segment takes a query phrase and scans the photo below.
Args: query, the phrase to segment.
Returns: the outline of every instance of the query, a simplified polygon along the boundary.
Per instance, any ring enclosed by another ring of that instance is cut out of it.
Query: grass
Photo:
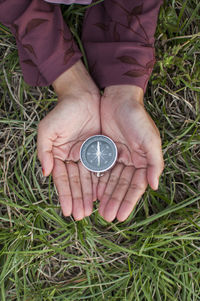
[[[200,5],[198,0],[168,0],[161,9],[156,36],[156,51],[157,61],[145,97],[146,107],[159,128],[162,137],[165,168],[158,191],[147,190],[130,217],[124,222],[107,223],[98,214],[96,203],[92,216],[76,223],[72,218],[62,217],[51,177],[44,179],[41,172],[41,168],[36,156],[36,136],[37,124],[55,104],[56,97],[51,88],[32,88],[24,83],[18,60],[15,39],[4,26],[0,26],[0,115],[0,201],[1,205],[0,226],[0,288],[1,300],[48,301],[67,300],[110,300],[187,301],[200,300],[200,134],[199,106],[200,94],[200,34],[198,25],[200,21],[199,11]],[[85,7],[78,5],[71,5],[68,10],[63,6],[63,13],[80,46],[81,24]]]

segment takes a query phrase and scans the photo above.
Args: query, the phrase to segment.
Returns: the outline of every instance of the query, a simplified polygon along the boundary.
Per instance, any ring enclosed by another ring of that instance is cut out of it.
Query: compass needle
[[[97,152],[98,164],[98,168],[100,165],[100,156],[101,158],[100,144],[98,140],[97,145]]]

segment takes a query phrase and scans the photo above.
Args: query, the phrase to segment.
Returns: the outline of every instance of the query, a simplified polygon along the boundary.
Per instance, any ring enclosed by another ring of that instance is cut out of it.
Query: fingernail
[[[45,176],[45,172],[43,167],[42,170],[43,176]]]
[[[158,189],[159,183],[159,178],[158,176],[156,183],[156,191]]]

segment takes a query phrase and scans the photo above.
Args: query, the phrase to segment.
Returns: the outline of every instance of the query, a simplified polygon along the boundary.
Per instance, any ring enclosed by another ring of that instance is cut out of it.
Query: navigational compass
[[[80,159],[83,165],[89,170],[95,173],[96,173],[97,177],[99,177],[103,175],[102,173],[112,168],[116,161],[117,157],[117,148],[115,144],[109,137],[102,135],[96,135],[90,137],[86,140],[84,142],[81,147],[80,152]]]

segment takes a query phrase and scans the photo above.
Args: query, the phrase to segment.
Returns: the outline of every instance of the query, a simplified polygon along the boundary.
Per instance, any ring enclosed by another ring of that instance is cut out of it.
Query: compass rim
[[[118,152],[117,147],[115,143],[110,137],[103,135],[95,135],[88,137],[82,144],[80,150],[80,158],[81,162],[86,169],[92,172],[96,173],[100,172],[101,173],[105,172],[109,170],[113,167],[116,162],[118,154]],[[87,142],[89,140],[93,138],[96,138],[94,137],[99,137],[108,139],[111,142],[113,147],[114,147],[115,151],[115,155],[112,163],[109,167],[99,170],[94,169],[90,168],[89,167],[85,165],[84,161],[82,159],[82,153],[83,148]]]

